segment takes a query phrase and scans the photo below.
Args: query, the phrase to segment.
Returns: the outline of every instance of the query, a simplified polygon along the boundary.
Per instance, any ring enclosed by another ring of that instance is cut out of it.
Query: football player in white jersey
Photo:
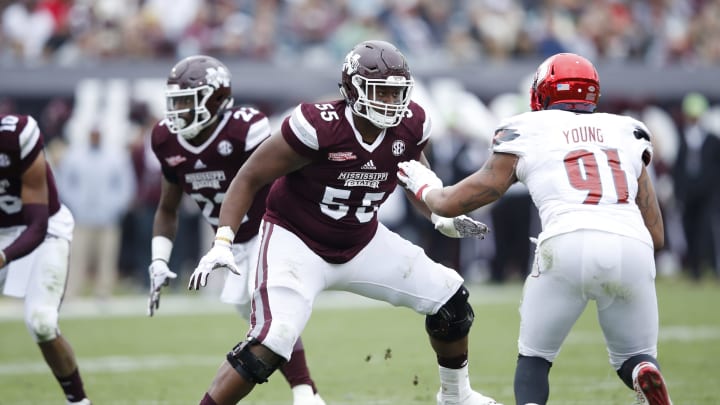
[[[531,112],[516,115],[502,122],[495,132],[491,157],[478,171],[452,186],[444,187],[435,174],[417,161],[400,162],[398,175],[401,181],[436,214],[450,217],[466,213],[497,200],[516,180],[527,185],[541,216],[542,230],[538,238],[533,271],[526,279],[520,311],[519,350],[514,386],[516,404],[546,404],[549,396],[549,371],[566,337],[590,300],[596,301],[599,321],[605,338],[611,364],[623,382],[635,391],[640,404],[667,405],[671,403],[657,359],[658,309],[654,282],[655,276],[654,250],[664,245],[664,226],[653,186],[646,167],[651,162],[653,151],[651,137],[646,125],[632,118],[608,113],[594,113],[600,94],[599,78],[595,68],[588,60],[575,54],[561,53],[548,58],[537,69],[531,91]]]
[[[74,226],[73,214],[60,202],[53,174],[45,158],[43,137],[34,118],[26,115],[0,115],[0,291],[5,295],[24,299],[24,318],[27,328],[40,350],[47,364],[64,392],[68,404],[90,405],[90,401],[86,396],[75,356],[71,345],[60,332],[58,322],[59,312],[67,282],[70,245]],[[38,403],[28,396],[29,403]]]

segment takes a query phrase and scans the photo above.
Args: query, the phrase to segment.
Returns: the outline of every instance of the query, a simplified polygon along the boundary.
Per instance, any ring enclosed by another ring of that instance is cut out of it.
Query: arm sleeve
[[[3,250],[7,263],[27,255],[40,245],[44,239],[47,232],[49,216],[48,206],[45,204],[28,204],[23,206],[22,213],[24,221],[28,227],[21,233],[19,237]]]

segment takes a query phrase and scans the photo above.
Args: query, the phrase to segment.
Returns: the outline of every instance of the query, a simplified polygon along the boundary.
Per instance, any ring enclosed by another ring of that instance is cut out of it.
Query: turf
[[[229,306],[182,292],[166,299],[157,317],[150,319],[144,315],[144,297],[130,297],[115,304],[114,310],[92,307],[85,311],[63,312],[61,326],[77,353],[87,391],[96,405],[135,404],[198,404],[224,355],[244,334],[247,325]],[[303,337],[313,375],[327,404],[434,404],[434,395],[438,387],[437,367],[424,330],[423,318],[406,309],[363,301],[346,302],[344,296],[319,301]],[[660,357],[675,405],[720,404],[720,285],[709,282],[697,285],[680,280],[659,280],[658,285],[660,308]],[[475,388],[507,404],[513,404],[512,385],[515,362],[520,284],[501,286],[475,286],[470,292],[477,316],[471,334],[470,376]],[[631,404],[634,399],[632,392],[623,386],[609,365],[603,340],[595,318],[594,305],[589,307],[573,330],[551,372],[551,404]],[[62,400],[60,389],[44,364],[37,348],[30,340],[20,317],[6,314],[21,308],[5,299],[0,302],[0,319],[0,404],[61,404]],[[291,403],[290,391],[279,373],[267,384],[258,386],[242,403],[262,405]],[[182,301],[190,307],[171,310]]]

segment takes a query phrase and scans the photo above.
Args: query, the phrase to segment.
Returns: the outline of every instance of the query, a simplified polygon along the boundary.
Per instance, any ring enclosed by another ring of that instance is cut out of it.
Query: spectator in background
[[[95,59],[127,59],[186,55],[199,52],[218,56],[247,57],[257,60],[281,60],[287,63],[321,63],[336,52],[366,38],[391,39],[403,50],[416,56],[419,64],[430,63],[449,50],[454,62],[471,62],[546,55],[565,50],[583,53],[605,61],[633,61],[655,64],[714,65],[720,60],[720,6],[716,0],[630,1],[604,0],[595,1],[459,0],[442,2],[425,0],[382,0],[342,1],[334,0],[252,1],[144,0],[116,1],[24,0],[10,4],[2,25],[12,49],[4,54],[13,62],[79,64]],[[364,32],[386,33],[358,37]]]
[[[682,136],[673,172],[675,192],[680,208],[687,247],[682,263],[692,279],[698,281],[702,278],[703,266],[712,266],[717,273],[718,267],[715,248],[720,230],[713,228],[713,220],[720,202],[720,134],[710,133],[701,120],[708,109],[708,101],[702,94],[693,92],[686,95],[682,103],[682,115],[679,129]]]
[[[283,40],[285,46],[295,49],[306,49],[307,53],[311,55],[324,54],[323,61],[332,56],[325,54],[325,44],[343,20],[343,11],[339,2],[328,0],[300,0],[288,2],[284,17],[280,22],[282,37],[278,38]]]
[[[405,0],[399,1],[391,2],[386,15],[383,16],[384,23],[390,32],[394,43],[407,54],[412,56],[432,53],[432,51],[438,49],[430,27],[427,22],[423,17],[419,0]]]
[[[467,132],[450,122],[446,133],[429,144],[426,153],[428,160],[438,175],[444,182],[453,183],[472,173],[472,169],[484,158],[484,151],[477,147],[478,143],[487,146],[470,136]],[[448,238],[439,232],[423,232],[423,239],[419,244],[424,247],[429,257],[435,261],[457,270],[465,279],[469,281],[461,259],[461,247],[465,242],[478,243],[473,239],[468,240],[455,238]],[[426,219],[414,210],[410,212],[413,217],[415,228],[425,229],[424,223]],[[491,238],[498,229],[493,229],[490,234]]]
[[[339,57],[343,57],[347,49],[368,38],[372,38],[381,39],[390,38],[390,34],[385,26],[380,20],[380,16],[383,11],[382,4],[382,0],[367,0],[360,2],[347,2],[346,7],[346,14],[347,18],[341,22],[326,43],[326,46],[331,49],[333,55]]]
[[[70,12],[75,2],[71,0],[41,0],[38,5],[38,9],[49,13],[52,18],[53,25],[52,31],[44,45],[44,49],[46,53],[51,54],[63,46],[71,37]]]
[[[697,5],[697,11],[693,18],[692,23],[689,28],[689,33],[690,41],[696,54],[694,59],[717,65],[720,61],[720,2],[716,1],[707,1]]]
[[[656,192],[663,217],[665,233],[665,245],[663,249],[656,251],[656,258],[657,272],[659,276],[671,276],[680,274],[682,270],[680,258],[686,249],[686,245],[680,213],[673,186],[672,172],[678,153],[680,135],[676,122],[668,110],[654,105],[638,106],[628,105],[628,109],[624,110],[622,114],[631,116],[644,122],[653,135],[653,146],[654,158],[648,171],[655,185]]]
[[[125,214],[135,193],[136,185],[129,156],[125,150],[103,142],[102,134],[99,128],[93,128],[89,135],[89,143],[71,144],[58,167],[58,183],[60,187],[62,200],[68,206],[75,216],[76,222],[75,237],[71,253],[71,271],[68,282],[66,295],[70,297],[84,294],[89,273],[92,268],[96,269],[92,293],[97,297],[103,299],[108,298],[114,291],[117,279],[120,242],[120,221]]]
[[[175,56],[177,49],[177,45],[185,32],[198,14],[204,2],[197,0],[149,0],[143,2],[140,11],[149,27],[154,31],[159,30],[159,36],[156,43],[155,52],[159,53],[163,56]]]
[[[490,214],[492,219],[493,235],[495,242],[495,254],[490,262],[490,281],[494,283],[504,283],[509,277],[524,280],[530,272],[531,264],[531,253],[535,246],[531,244],[530,235],[536,235],[539,230],[539,219],[538,212],[528,191],[524,185],[517,183],[512,185],[500,199],[491,205]]]
[[[493,59],[506,60],[513,55],[524,24],[525,13],[522,5],[515,1],[491,1],[486,0],[482,1],[467,2],[467,9],[468,17],[473,28],[476,32],[480,43],[485,53]]]
[[[46,10],[36,6],[40,3],[36,0],[22,0],[11,3],[2,13],[2,34],[9,40],[11,48],[18,59],[32,65],[43,61],[45,44],[52,35],[54,30],[54,23],[52,14]]]
[[[135,284],[149,286],[145,272],[150,263],[150,243],[154,213],[160,197],[161,175],[159,162],[152,152],[150,145],[150,133],[156,120],[146,103],[132,102],[130,108],[129,119],[135,133],[130,145],[130,156],[137,186],[135,195],[127,214],[123,217],[122,226],[121,246],[119,256],[120,276],[129,278]]]
[[[50,100],[47,105],[43,108],[38,120],[46,139],[46,150],[49,163],[53,166],[62,159],[62,155],[67,145],[63,136],[63,131],[67,122],[71,115],[73,107],[70,101],[62,98],[57,97]]]
[[[8,97],[3,97],[5,98],[0,98],[0,114],[4,115],[13,114],[17,109],[17,107],[13,99]]]

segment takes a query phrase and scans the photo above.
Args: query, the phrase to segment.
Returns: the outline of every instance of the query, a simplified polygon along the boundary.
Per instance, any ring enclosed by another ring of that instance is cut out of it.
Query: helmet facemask
[[[400,51],[393,45],[387,42],[378,40],[371,40],[359,43],[346,55],[342,68],[340,87],[340,91],[354,115],[365,118],[377,127],[383,129],[399,125],[403,117],[409,115],[408,107],[411,100],[411,95],[414,84],[407,61]]]
[[[352,84],[357,93],[357,98],[352,105],[354,113],[367,119],[379,128],[387,128],[399,125],[402,119],[405,115],[411,100],[411,94],[414,87],[414,82],[412,78],[408,79],[403,76],[389,76],[385,79],[372,79],[357,75],[352,76]],[[379,87],[394,87],[399,89],[402,94],[398,103],[388,103],[375,99]]]
[[[186,139],[191,139],[198,135],[201,131],[214,122],[217,116],[213,116],[206,106],[207,102],[213,94],[214,88],[208,85],[202,86],[196,88],[180,89],[178,85],[168,85],[166,92],[166,115],[168,128],[171,133],[175,134],[179,134]]]
[[[205,55],[195,55],[183,59],[174,66],[168,78],[165,92],[166,100],[166,123],[170,132],[189,140],[198,136],[201,132],[215,123],[224,110],[232,107],[233,102],[231,90],[231,77],[226,66],[216,59]]]

